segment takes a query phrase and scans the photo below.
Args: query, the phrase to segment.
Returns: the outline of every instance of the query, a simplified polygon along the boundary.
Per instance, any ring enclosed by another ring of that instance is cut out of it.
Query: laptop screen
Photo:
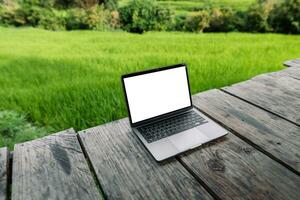
[[[191,106],[191,102],[190,98],[188,80],[187,75],[186,66],[178,66],[180,67],[170,68],[164,70],[138,75],[123,78],[124,85],[129,109],[132,123],[136,123],[145,120],[164,114],[184,108]]]

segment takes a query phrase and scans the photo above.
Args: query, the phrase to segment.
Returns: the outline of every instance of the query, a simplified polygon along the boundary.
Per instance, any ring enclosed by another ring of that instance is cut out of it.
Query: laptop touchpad
[[[174,144],[178,150],[183,151],[199,146],[203,143],[207,142],[209,139],[206,135],[200,132],[197,128],[193,128],[193,129],[188,130],[171,136],[167,138]]]

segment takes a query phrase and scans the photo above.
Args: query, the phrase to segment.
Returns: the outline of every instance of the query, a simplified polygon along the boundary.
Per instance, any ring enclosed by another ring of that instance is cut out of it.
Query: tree
[[[160,6],[156,1],[152,0],[132,0],[129,4],[123,7],[119,10],[120,14],[120,18],[122,26],[122,28],[130,32],[141,33],[146,31],[157,30],[166,30],[171,23],[171,11],[167,8]]]
[[[214,8],[211,10],[210,17],[210,21],[208,31],[213,32],[227,32],[231,31],[235,29],[234,19],[234,15],[235,13],[229,8]]]
[[[246,31],[257,32],[267,32],[271,30],[268,22],[269,14],[271,11],[273,7],[273,2],[269,0],[257,0],[259,1],[251,5],[247,11],[246,16],[245,27]]]
[[[77,3],[74,3],[78,6],[76,7],[88,8],[92,7],[96,5],[100,5],[103,4],[104,6],[104,8],[111,10],[117,10],[118,6],[118,0],[73,0]]]
[[[199,32],[203,32],[204,29],[208,27],[209,27],[210,19],[209,12],[205,10],[201,10],[203,11],[197,11],[199,12],[189,14],[186,19],[185,25],[185,29],[188,31]]]
[[[274,30],[275,32],[288,33],[294,33],[292,34],[300,33],[300,0],[286,0],[283,2],[275,5],[274,8],[270,14],[269,21],[269,22],[271,26]]]

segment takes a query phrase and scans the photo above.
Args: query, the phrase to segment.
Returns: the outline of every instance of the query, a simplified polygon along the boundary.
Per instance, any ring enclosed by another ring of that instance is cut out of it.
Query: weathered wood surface
[[[300,177],[246,143],[231,133],[228,134],[228,135],[214,142],[205,145],[192,152],[188,152],[180,156],[186,167],[190,168],[210,189],[222,199],[263,199],[294,200],[299,198],[300,194],[299,186],[300,184]]]
[[[300,174],[300,127],[272,114],[243,101],[230,95],[218,90],[212,90],[200,93],[193,96],[193,103],[198,108],[234,131],[238,134],[247,139],[267,152],[274,156],[279,160],[289,166]]]
[[[283,64],[286,66],[291,67],[300,67],[300,59],[292,59],[294,60],[289,60],[284,62]]]
[[[287,76],[289,76],[296,79],[300,80],[300,66],[299,68],[295,67],[292,67],[285,69],[278,72],[276,73],[281,74]]]
[[[70,199],[100,199],[101,197],[100,193],[97,188],[82,151],[76,135],[73,129],[68,129],[68,130],[39,139],[15,145],[14,149],[13,166],[12,189],[12,200],[23,199],[63,199],[61,200]]]
[[[103,199],[101,192],[108,199],[211,199],[215,198],[224,199],[299,199],[300,171],[300,74],[300,59],[291,61],[292,67],[281,71],[255,77],[251,80],[218,90],[213,90],[192,96],[194,105],[221,123],[233,132],[224,137],[172,159],[159,163],[154,160],[131,130],[127,118],[96,127],[81,131],[78,136],[91,163],[90,169],[86,161],[77,137],[73,129],[66,130],[40,139],[15,145],[13,161],[12,188],[11,199]],[[0,200],[7,198],[8,151],[3,147],[0,151]],[[91,169],[95,170],[97,181],[93,179]],[[99,180],[102,192],[96,184]]]
[[[299,68],[295,67],[288,67],[290,68],[286,68],[282,70],[276,72],[272,72],[267,74],[263,74],[266,76],[271,76],[275,78],[278,78],[286,76],[299,80],[300,80],[300,66]],[[252,79],[256,79],[256,77],[255,77]]]
[[[238,97],[250,102],[258,106],[276,114],[299,125],[300,125],[300,80],[287,76],[281,76],[269,74],[270,75],[261,75],[254,78],[250,80],[227,87],[224,87],[223,90]]]
[[[4,148],[0,148],[0,200],[6,200],[7,198],[7,187],[8,175],[7,177],[8,171],[9,157],[9,153],[7,148],[5,146]]]
[[[136,136],[132,132],[127,119],[122,119],[117,121],[82,131],[79,134],[81,140],[101,185],[105,195],[109,199],[212,199],[209,194],[185,168],[175,159],[171,159],[166,162],[160,163],[156,162],[146,150]]]

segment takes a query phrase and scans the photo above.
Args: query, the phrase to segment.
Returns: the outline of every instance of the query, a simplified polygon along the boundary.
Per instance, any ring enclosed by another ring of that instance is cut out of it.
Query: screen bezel
[[[121,78],[122,80],[123,89],[125,96],[126,104],[129,117],[130,124],[132,127],[136,127],[141,125],[150,123],[154,121],[160,120],[173,115],[190,109],[193,107],[192,104],[192,100],[191,96],[189,79],[187,67],[187,65],[183,63],[179,64],[168,66],[157,68],[152,69],[139,72],[132,73],[124,75],[123,74]],[[179,67],[185,67],[186,72],[186,76],[188,84],[189,95],[190,101],[190,106],[189,106],[173,111],[157,116],[143,120],[138,122],[132,123],[132,120],[129,105],[126,90],[124,80],[126,78],[142,75],[171,69],[177,68]]]

